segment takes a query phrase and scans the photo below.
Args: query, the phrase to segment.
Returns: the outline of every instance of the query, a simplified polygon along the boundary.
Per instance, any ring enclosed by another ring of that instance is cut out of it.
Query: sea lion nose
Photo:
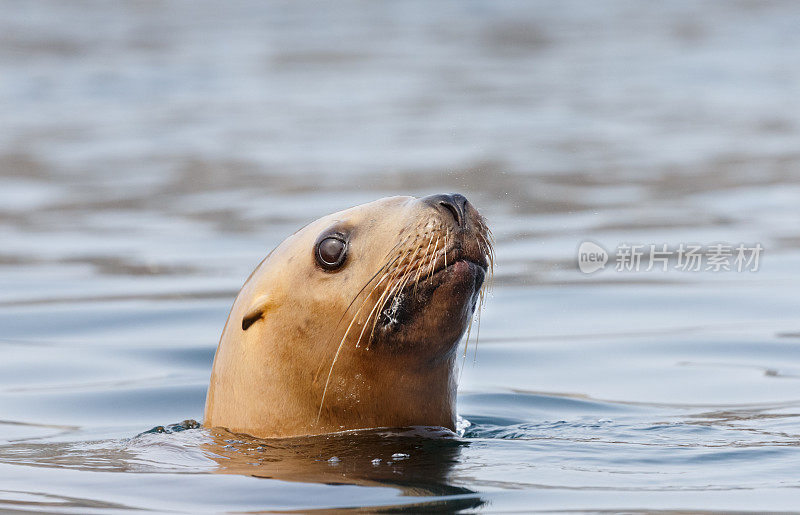
[[[463,195],[456,193],[451,194],[440,194],[432,195],[422,198],[421,201],[439,210],[443,209],[451,214],[459,227],[465,227],[467,220],[467,208],[468,200]]]

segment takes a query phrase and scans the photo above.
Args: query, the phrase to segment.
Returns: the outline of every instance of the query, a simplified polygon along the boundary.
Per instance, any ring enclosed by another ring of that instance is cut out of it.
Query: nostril
[[[439,204],[449,210],[458,225],[462,225],[462,220],[461,213],[457,206],[453,203],[449,201],[443,201],[445,200],[439,202]]]
[[[427,196],[420,199],[420,202],[429,206],[437,210],[444,216],[445,210],[449,212],[458,227],[465,228],[469,223],[469,203],[465,196],[455,193],[450,194],[436,194]]]
[[[468,201],[466,197],[460,194],[456,193],[451,195],[454,202],[458,208],[462,213],[466,213],[466,208]]]

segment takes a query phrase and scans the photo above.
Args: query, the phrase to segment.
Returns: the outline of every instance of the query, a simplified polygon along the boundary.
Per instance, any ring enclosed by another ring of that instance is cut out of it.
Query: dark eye
[[[317,244],[316,253],[316,258],[319,264],[324,268],[330,270],[338,268],[343,264],[346,256],[346,242],[338,237],[326,237]]]

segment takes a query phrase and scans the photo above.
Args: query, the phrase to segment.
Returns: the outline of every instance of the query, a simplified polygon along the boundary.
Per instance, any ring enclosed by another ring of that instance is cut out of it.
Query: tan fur
[[[439,213],[412,197],[391,197],[328,215],[304,227],[281,243],[252,273],[235,300],[216,352],[206,404],[204,425],[264,437],[316,434],[357,428],[432,425],[455,428],[455,407],[454,346],[437,346],[438,335],[431,335],[431,343],[414,352],[370,344],[379,309],[373,309],[382,294],[385,302],[391,296],[375,283],[386,273],[385,283],[400,278],[410,285],[414,280],[406,271],[434,270],[434,259],[444,259],[447,229]],[[333,225],[350,231],[347,261],[340,271],[328,272],[317,266],[313,251],[317,237]],[[459,312],[447,341],[461,337],[464,313]],[[435,254],[425,255],[427,263],[420,262],[425,245],[432,247],[438,238],[441,249]],[[404,253],[375,278],[376,273],[398,252]],[[432,301],[442,305],[448,299],[433,296]],[[242,320],[248,317],[252,324],[243,331]],[[343,337],[349,324],[354,327]]]

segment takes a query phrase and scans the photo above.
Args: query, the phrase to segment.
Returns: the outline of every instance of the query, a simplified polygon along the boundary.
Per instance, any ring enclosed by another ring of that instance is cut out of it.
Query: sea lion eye
[[[344,262],[346,255],[346,242],[342,239],[333,236],[322,239],[317,245],[315,255],[318,263],[325,269],[332,270],[340,267]]]

